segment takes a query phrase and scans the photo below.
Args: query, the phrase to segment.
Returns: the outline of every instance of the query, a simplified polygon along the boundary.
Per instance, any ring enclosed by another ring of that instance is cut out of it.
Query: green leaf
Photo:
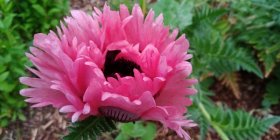
[[[121,3],[122,4],[123,4],[127,6],[129,10],[131,10],[133,6],[136,2],[136,0],[108,0],[108,2],[110,5],[112,9],[118,10]]]
[[[4,28],[7,29],[9,29],[12,23],[14,18],[16,15],[14,14],[9,14],[6,16],[5,17],[2,23]]]
[[[123,133],[121,133],[114,139],[117,140],[130,140],[130,137],[127,135]]]
[[[2,20],[0,20],[0,29],[4,29],[5,26],[4,25]]]
[[[197,31],[192,41],[194,48],[195,52],[194,54],[195,56],[193,61],[194,61],[193,65],[199,68],[197,71],[201,71],[206,72],[205,69],[206,68],[217,76],[219,76],[224,73],[228,73],[237,71],[241,69],[254,73],[261,78],[263,77],[262,71],[261,70],[255,61],[254,58],[247,49],[243,48],[238,48],[233,45],[231,40],[228,40],[222,41],[218,39],[217,41],[213,42],[213,40],[209,40],[208,36],[207,35],[205,39],[205,33]],[[195,59],[199,59],[200,60],[195,60]]]
[[[0,87],[0,91],[2,91],[7,94],[8,93],[14,90],[17,85],[17,83],[12,83],[2,82]]]
[[[8,119],[6,117],[5,119],[1,119],[0,122],[0,127],[6,127],[9,123]]]
[[[9,72],[7,70],[6,72],[0,73],[0,82],[2,82],[6,80],[9,75]]]
[[[280,85],[279,87],[280,83],[280,64],[277,68],[276,66],[274,73],[273,71],[273,75],[275,78],[268,82],[268,84],[266,86],[266,93],[264,94],[264,98],[262,102],[263,107],[265,108],[269,108],[272,106],[270,105],[275,105],[280,103]]]
[[[54,15],[57,14],[61,12],[61,9],[57,8],[52,8],[52,9],[48,11],[49,16],[50,15]]]
[[[202,140],[205,140],[206,138],[209,126],[209,125],[206,119],[205,119],[202,115],[200,119],[199,117],[199,122],[200,134],[200,138],[198,139]]]
[[[268,131],[270,127],[280,122],[280,116],[274,116],[268,115],[262,118],[254,117],[250,113],[240,110],[236,111],[226,107],[217,106],[213,102],[209,101],[209,94],[204,94],[210,91],[206,90],[208,89],[203,89],[203,84],[198,84],[198,88],[199,92],[194,98],[194,104],[188,108],[188,112],[191,116],[189,117],[194,120],[198,123],[200,130],[200,139],[204,139],[207,132],[208,127],[213,127],[220,136],[224,139],[244,140],[247,139],[260,139],[262,135]]]
[[[33,4],[32,6],[36,11],[37,12],[42,16],[46,15],[46,11],[45,10],[41,5],[37,4]]]
[[[26,121],[26,118],[22,112],[18,113],[17,115],[19,119],[19,120],[24,121]]]
[[[119,125],[119,128],[121,131],[117,137],[118,139],[116,140],[122,140],[122,138],[128,139],[131,138],[140,138],[142,140],[153,140],[155,137],[156,131],[156,127],[153,123],[141,122],[138,122],[134,123],[124,123]]]
[[[226,14],[226,9],[218,8],[209,8],[211,7],[206,4],[203,4],[203,6],[196,8],[194,13],[194,17],[193,19],[195,24],[197,23],[201,24],[201,23],[205,22],[209,24],[214,21],[215,21],[223,15]]]
[[[74,123],[72,126],[68,127],[68,129],[70,132],[67,136],[63,137],[63,140],[86,140],[90,139],[95,140],[104,132],[109,132],[115,129],[116,129],[115,124],[112,120],[104,117],[90,117],[86,119],[79,122]]]
[[[274,116],[269,116],[262,119],[254,117],[247,112],[240,110],[234,111],[228,108],[218,108],[215,113],[211,113],[211,120],[213,124],[214,124],[221,129],[232,139],[236,140],[253,139],[258,139],[265,133],[269,130],[269,128],[279,122],[280,122],[280,117]]]
[[[152,8],[158,16],[161,13],[163,13],[164,19],[164,23],[169,26],[173,29],[175,28],[179,28],[181,30],[192,24],[192,18],[193,16],[192,11],[194,6],[193,1],[187,0],[183,0],[180,2],[178,2],[174,0],[157,0],[157,2],[156,3],[152,5]]]

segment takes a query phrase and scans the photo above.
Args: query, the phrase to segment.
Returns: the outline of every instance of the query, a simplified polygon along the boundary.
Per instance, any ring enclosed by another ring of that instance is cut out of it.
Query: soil
[[[68,125],[68,121],[67,120],[63,115],[58,113],[58,111],[51,107],[36,108],[36,109],[28,107],[24,110],[26,118],[27,118],[25,122],[18,122],[20,121],[11,124],[6,128],[2,131],[2,140],[56,140],[60,139],[62,135],[66,134],[66,126]]]
[[[56,140],[61,139],[62,136],[68,132],[66,128],[69,124],[69,120],[63,115],[58,113],[58,111],[51,107],[37,108],[35,109],[27,107],[24,111],[28,121],[22,122],[17,122],[13,123],[4,129],[0,129],[0,139],[3,140]],[[252,112],[257,115],[261,116],[264,112],[260,110],[261,106],[261,102],[263,98],[265,91],[265,87],[266,81],[255,76],[255,75],[244,72],[240,72],[239,75],[239,84],[241,93],[241,97],[239,100],[235,98],[231,90],[223,85],[218,80],[212,85],[211,90],[213,90],[215,94],[212,98],[217,104],[224,103],[231,108],[236,109],[243,109]],[[71,7],[74,9],[91,10],[95,6],[99,7],[103,5],[106,0],[71,0]],[[156,140],[181,140],[173,131],[168,131],[160,127],[158,128]],[[278,124],[269,131],[262,139],[265,140],[280,140],[280,124]],[[192,138],[195,140],[199,139],[199,128],[193,128],[195,129],[188,130]],[[280,115],[280,104],[274,105],[268,113],[275,115]],[[210,130],[207,140],[219,140],[218,135]],[[100,139],[108,140],[112,140],[113,138],[109,136],[105,136]]]
[[[236,99],[236,98],[231,90],[227,87],[223,85],[217,79],[215,83],[211,88],[211,89],[215,94],[216,95],[211,98],[216,102],[218,103],[222,102],[227,104],[230,108],[237,109],[242,109],[247,111],[251,111],[258,108],[261,108],[261,104],[263,96],[265,92],[265,86],[266,82],[263,80],[252,74],[244,72],[240,72],[237,77],[240,77],[238,82],[241,94],[241,98],[240,99]]]
[[[266,80],[258,78],[256,75],[250,73],[244,72],[240,72],[239,75],[239,86],[241,93],[241,98],[237,100],[231,90],[223,85],[217,79],[216,81],[211,88],[211,89],[215,94],[212,98],[212,100],[216,102],[217,104],[221,103],[225,104],[231,108],[236,109],[242,109],[252,113],[256,116],[258,117],[262,117],[263,115],[268,114],[280,116],[280,104],[275,105],[271,107],[271,110],[265,111],[261,109],[262,107],[261,105],[265,91]],[[279,140],[280,138],[280,123],[277,124],[271,128],[268,133],[263,136],[262,140]]]

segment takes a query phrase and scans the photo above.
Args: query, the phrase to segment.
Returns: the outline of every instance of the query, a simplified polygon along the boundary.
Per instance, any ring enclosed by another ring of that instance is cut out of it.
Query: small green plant
[[[137,122],[135,123],[124,123],[120,124],[118,128],[120,129],[120,133],[119,134],[116,138],[116,140],[128,140],[132,138],[140,138],[142,140],[153,140],[155,137],[156,132],[156,128],[155,124],[146,122]]]
[[[47,32],[57,26],[62,17],[66,15],[66,14],[69,10],[69,1],[67,0],[26,0],[23,2],[20,0],[14,0],[13,3],[14,3],[14,7],[13,9],[17,16],[15,23],[25,23],[23,24],[17,24],[17,30],[20,34],[21,38],[28,42],[31,42],[34,34],[36,33],[43,32]],[[27,44],[31,46],[31,43]]]
[[[0,13],[0,55],[0,85],[1,83],[0,90],[0,127],[7,126],[10,121],[14,121],[18,119],[24,120],[25,118],[21,110],[25,105],[22,97],[18,96],[16,92],[20,89],[19,83],[17,79],[20,75],[24,74],[23,64],[26,63],[26,59],[23,55],[25,45],[19,36],[18,32],[16,32],[17,25],[14,25],[17,14],[13,10],[14,3],[1,0],[0,3],[1,10]]]

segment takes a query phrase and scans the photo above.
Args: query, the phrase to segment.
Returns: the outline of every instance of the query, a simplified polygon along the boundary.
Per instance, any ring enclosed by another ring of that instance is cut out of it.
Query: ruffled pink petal
[[[161,77],[150,78],[144,74],[139,72],[138,70],[134,69],[134,77],[128,77],[130,76],[124,77],[118,77],[118,80],[117,80],[113,78],[109,78],[107,79],[110,84],[111,84],[111,88],[106,89],[110,92],[119,94],[123,96],[125,96],[132,100],[137,99],[145,92],[148,91],[154,96],[164,85],[165,83],[165,78]]]
[[[140,98],[136,100],[131,100],[127,97],[112,93],[106,92],[105,92],[102,94],[100,106],[106,106],[117,107],[122,109],[140,116],[142,113],[155,106],[156,105],[152,95],[150,92],[144,92]]]

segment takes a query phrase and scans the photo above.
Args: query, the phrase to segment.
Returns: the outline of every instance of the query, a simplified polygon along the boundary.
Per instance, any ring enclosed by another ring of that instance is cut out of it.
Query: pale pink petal
[[[21,77],[20,80],[20,82],[31,87],[41,88],[46,87],[50,87],[51,85],[51,83],[38,78],[23,77]]]
[[[59,111],[60,112],[64,113],[68,113],[76,111],[75,107],[72,105],[66,105],[62,107],[61,107]]]

